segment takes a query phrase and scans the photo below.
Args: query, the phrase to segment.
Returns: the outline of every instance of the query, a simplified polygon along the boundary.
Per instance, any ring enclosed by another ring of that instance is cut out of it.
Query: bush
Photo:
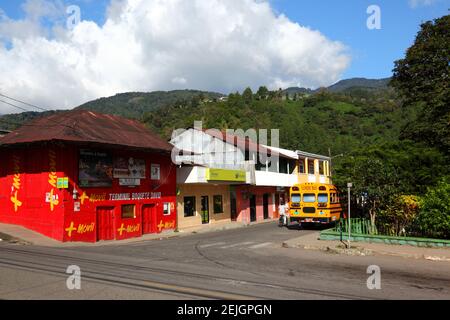
[[[421,204],[421,209],[417,221],[418,227],[425,233],[432,237],[450,239],[450,180],[448,176],[440,181],[436,187],[430,188],[422,199]]]
[[[378,222],[379,228],[385,234],[395,236],[407,235],[407,231],[409,231],[413,225],[419,213],[420,207],[420,201],[418,197],[413,195],[403,195],[399,196],[395,196],[386,207],[386,209],[381,211]]]

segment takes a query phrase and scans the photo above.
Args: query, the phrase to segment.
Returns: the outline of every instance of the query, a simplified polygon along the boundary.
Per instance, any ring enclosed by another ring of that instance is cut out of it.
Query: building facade
[[[172,146],[149,131],[142,125],[134,121],[113,116],[99,114],[87,111],[73,111],[39,119],[15,131],[0,139],[0,156],[2,163],[0,170],[0,222],[20,225],[60,241],[73,241],[94,242],[102,240],[119,240],[141,236],[147,233],[154,233],[176,229],[176,169],[171,159]]]
[[[290,187],[298,182],[299,177],[297,167],[298,153],[289,150],[274,148],[254,142],[247,138],[214,130],[201,130],[190,128],[172,137],[171,143],[182,152],[176,156],[177,170],[177,197],[178,227],[181,229],[213,223],[225,223],[233,221],[248,223],[274,219],[278,217],[278,205],[282,202],[287,201]]]
[[[331,158],[324,156],[306,152],[302,151],[296,151],[298,158],[298,183],[306,183],[308,182],[313,183],[332,184],[331,163]]]

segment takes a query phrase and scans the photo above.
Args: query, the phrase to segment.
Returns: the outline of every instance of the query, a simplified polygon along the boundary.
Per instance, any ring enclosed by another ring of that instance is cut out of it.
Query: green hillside
[[[392,91],[386,91],[374,93],[361,91],[356,94],[332,93],[323,91],[296,100],[286,99],[282,93],[272,92],[272,98],[260,99],[257,94],[248,97],[238,94],[231,94],[226,101],[206,102],[196,106],[189,104],[183,104],[171,105],[145,114],[144,121],[147,125],[168,139],[173,129],[194,126],[194,120],[202,120],[205,127],[222,129],[231,128],[280,129],[281,147],[295,150],[299,149],[320,154],[328,154],[329,147],[333,154],[350,152],[356,148],[382,141],[396,140],[400,133],[400,129],[412,114],[404,114]]]
[[[218,93],[198,91],[199,90],[176,90],[172,91],[157,91],[148,93],[136,92],[123,93],[110,97],[97,99],[84,104],[75,109],[84,109],[102,113],[113,114],[136,119],[140,119],[144,113],[169,105],[190,101],[194,98],[198,98],[202,100],[217,99],[223,96],[222,94]]]

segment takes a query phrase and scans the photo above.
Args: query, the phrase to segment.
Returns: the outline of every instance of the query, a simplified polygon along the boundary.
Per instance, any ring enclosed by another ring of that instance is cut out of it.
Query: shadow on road
[[[297,223],[293,223],[286,227],[290,230],[315,230],[319,231],[331,228],[330,226],[326,225],[307,224],[303,224],[301,225]]]

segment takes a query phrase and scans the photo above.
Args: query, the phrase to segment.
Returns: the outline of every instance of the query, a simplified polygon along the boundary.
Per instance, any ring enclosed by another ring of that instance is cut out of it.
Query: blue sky
[[[343,0],[339,1],[331,0],[272,0],[272,5],[281,13],[285,14],[291,19],[301,24],[318,30],[331,39],[341,41],[350,47],[352,58],[351,67],[344,73],[344,78],[357,77],[378,78],[391,76],[394,61],[404,57],[405,51],[413,42],[422,22],[434,19],[447,14],[450,7],[450,1],[446,0],[431,1],[427,5],[427,1],[423,1],[415,7],[407,0]],[[381,30],[369,30],[366,26],[366,21],[369,16],[366,12],[368,5],[377,4],[381,10]]]
[[[0,81],[0,88],[10,95],[44,106],[56,106],[60,108],[71,108],[91,100],[123,92],[186,89],[194,89],[227,93],[244,90],[248,86],[255,90],[262,85],[275,89],[295,86],[313,88],[331,85],[340,80],[353,77],[382,78],[391,76],[395,60],[404,57],[406,49],[412,45],[421,23],[448,14],[450,0],[297,0],[225,0],[142,0],[26,0],[20,1],[0,0]],[[381,10],[381,29],[369,30],[367,8],[376,4]],[[67,27],[71,17],[65,12],[68,5],[80,6],[81,21],[72,28]],[[0,114],[14,111],[4,105],[0,105]]]
[[[450,0],[419,0],[415,7],[409,0],[270,0],[271,5],[277,12],[285,15],[293,21],[319,31],[330,39],[342,42],[349,47],[352,61],[350,66],[343,75],[343,78],[357,77],[378,78],[390,76],[394,61],[403,57],[406,49],[412,44],[422,22],[440,17],[448,13],[450,6]],[[106,8],[111,0],[66,0],[65,4],[75,4],[80,6],[83,20],[92,20],[99,24],[104,24]],[[382,30],[369,30],[366,26],[366,21],[369,16],[366,12],[367,7],[373,4],[379,5],[381,12]],[[24,13],[21,6],[22,1],[0,0],[0,6],[11,19],[23,18]]]

